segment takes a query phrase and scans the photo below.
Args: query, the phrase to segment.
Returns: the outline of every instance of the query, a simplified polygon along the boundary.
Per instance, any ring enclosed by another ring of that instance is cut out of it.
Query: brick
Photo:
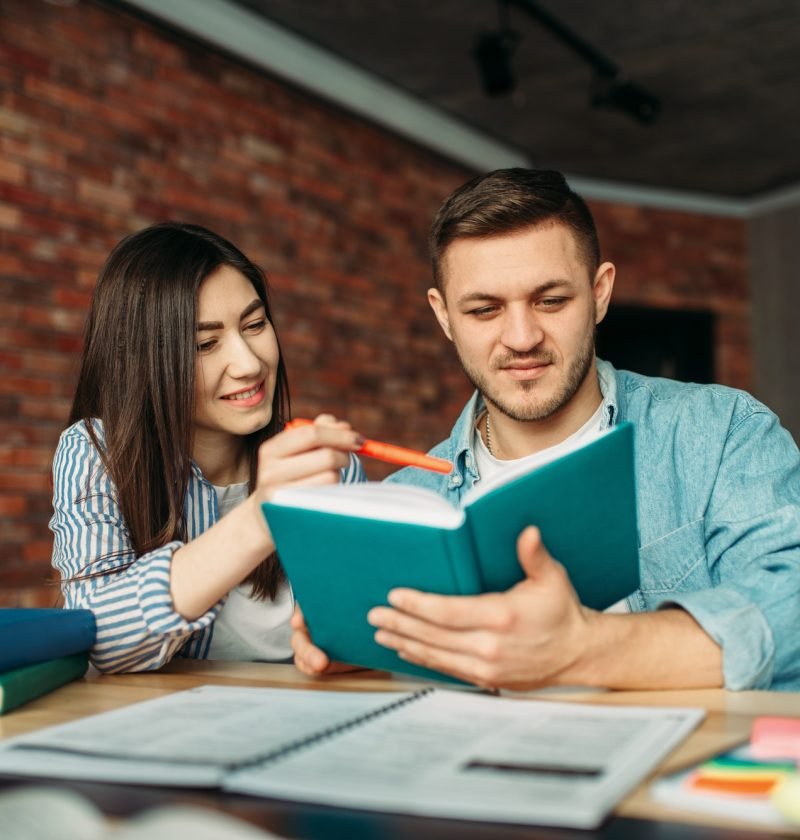
[[[8,230],[18,230],[21,224],[22,215],[21,211],[17,208],[7,204],[0,204],[0,228]]]
[[[26,498],[22,496],[5,496],[0,496],[0,515],[5,516],[20,516],[25,514],[28,506]]]
[[[26,136],[30,133],[32,122],[22,113],[17,112],[9,108],[0,106],[0,131],[14,135],[21,136]]]
[[[25,183],[25,168],[21,164],[5,159],[0,158],[0,180],[19,185]]]
[[[133,200],[131,196],[127,191],[107,185],[89,181],[82,178],[78,183],[78,196],[81,200],[117,211],[127,212],[132,208]]]

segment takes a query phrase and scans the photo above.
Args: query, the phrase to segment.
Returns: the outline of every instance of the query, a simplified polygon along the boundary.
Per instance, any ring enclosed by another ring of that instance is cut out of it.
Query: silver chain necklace
[[[494,455],[491,439],[490,422],[489,415],[487,410],[485,417],[485,425],[486,447],[489,453],[492,457],[496,457]]]

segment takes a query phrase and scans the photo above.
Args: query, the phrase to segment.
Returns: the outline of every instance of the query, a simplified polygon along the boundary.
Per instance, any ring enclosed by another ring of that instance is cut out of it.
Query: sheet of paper
[[[258,760],[316,732],[339,725],[408,695],[402,692],[378,693],[323,692],[239,687],[203,686],[43,730],[0,743],[0,773],[60,776],[88,779],[103,779],[134,783],[218,786],[227,769]]]
[[[463,512],[429,489],[409,485],[363,482],[363,483],[300,487],[286,487],[276,492],[272,500],[275,504],[365,518],[396,522],[403,522],[445,528],[456,528],[464,522]]]
[[[286,757],[272,765],[240,771],[226,779],[226,789],[303,801],[424,815],[511,822],[593,827],[705,716],[703,710],[609,707],[524,701],[437,691],[333,738]]]

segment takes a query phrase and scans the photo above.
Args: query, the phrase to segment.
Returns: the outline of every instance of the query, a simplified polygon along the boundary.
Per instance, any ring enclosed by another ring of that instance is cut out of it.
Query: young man
[[[470,180],[446,201],[433,223],[430,243],[436,287],[428,292],[433,311],[476,389],[447,439],[431,452],[455,462],[453,474],[443,477],[409,468],[388,479],[433,487],[455,502],[476,482],[524,457],[557,457],[565,444],[627,419],[635,426],[641,588],[603,614],[581,606],[565,573],[531,527],[520,536],[517,553],[527,578],[507,592],[470,597],[447,597],[399,589],[390,594],[391,607],[376,607],[368,614],[378,641],[408,660],[486,687],[526,689],[549,684],[578,684],[616,688],[680,688],[725,686],[730,689],[800,689],[800,457],[791,437],[767,408],[745,393],[720,386],[686,384],[619,371],[594,356],[595,329],[607,311],[614,282],[615,266],[601,260],[591,212],[559,173],[511,168]],[[298,667],[312,675],[335,668],[311,641],[298,614],[293,642]]]

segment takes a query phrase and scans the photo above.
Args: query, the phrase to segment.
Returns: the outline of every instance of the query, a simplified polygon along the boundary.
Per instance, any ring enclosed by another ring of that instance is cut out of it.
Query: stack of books
[[[96,626],[94,615],[90,610],[74,609],[0,608],[0,715],[84,675],[88,667],[89,656],[88,652],[95,642]]]

